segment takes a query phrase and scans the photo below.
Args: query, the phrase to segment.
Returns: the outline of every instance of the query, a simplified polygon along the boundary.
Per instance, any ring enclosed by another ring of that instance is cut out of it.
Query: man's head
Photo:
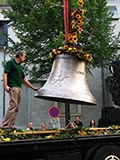
[[[41,125],[41,129],[44,130],[48,129],[46,127],[46,123],[42,123]]]
[[[34,123],[30,122],[29,121],[28,126],[31,130],[33,128],[33,124]]]
[[[23,62],[24,61],[26,56],[26,52],[24,50],[20,50],[16,52],[15,56],[18,60],[19,59],[20,62]]]
[[[76,116],[75,118],[77,122],[78,121],[79,123],[80,119],[80,116]]]

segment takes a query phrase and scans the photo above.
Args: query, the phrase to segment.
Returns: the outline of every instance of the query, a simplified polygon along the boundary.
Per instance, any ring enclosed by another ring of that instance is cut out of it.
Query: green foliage
[[[8,48],[7,51],[8,52],[12,55],[17,49],[23,49],[27,51],[27,57],[26,62],[27,60],[27,66],[31,66],[29,69],[31,74],[31,78],[35,78],[34,79],[42,77],[43,73],[45,75],[50,72],[52,62],[50,61],[48,57],[49,55],[49,51],[52,49],[51,46],[53,39],[57,37],[58,34],[59,36],[60,31],[63,31],[63,15],[62,17],[63,12],[63,8],[61,3],[56,0],[27,0],[21,1],[23,0],[8,0],[9,4],[11,8],[8,11],[4,11],[4,14],[8,17],[13,21],[13,27],[16,35],[20,40],[20,42],[14,43],[16,42],[12,41],[13,47]]]
[[[20,42],[15,43],[14,41],[10,41],[13,43],[13,47],[8,47],[7,50],[11,55],[18,49],[23,49],[27,51],[27,57],[26,62],[31,78],[36,80],[44,76],[49,74],[51,70],[52,62],[49,58],[49,54],[53,48],[59,47],[64,40],[63,9],[63,1],[53,0],[7,0],[11,8],[7,11],[4,11],[5,16],[9,18],[13,23],[13,27],[17,37],[20,39]],[[119,41],[120,43],[119,37],[114,36],[114,26],[111,25],[112,19],[112,15],[108,13],[107,0],[85,0],[85,14],[83,30],[79,37],[79,42],[82,43],[84,50],[92,54],[93,58],[93,62],[91,64],[92,67],[104,67],[108,65],[116,56],[116,51]],[[76,7],[77,1],[69,0],[69,13],[72,9],[72,8]]]
[[[0,0],[0,5],[6,5],[7,4],[7,0]]]
[[[57,129],[51,129],[44,131],[38,130],[40,129],[29,131],[27,131],[23,129],[19,129],[7,130],[8,129],[1,130],[0,128],[0,142],[5,141],[13,141],[30,140],[34,140],[39,139],[37,140],[50,139],[56,139],[58,138],[63,139],[76,138],[74,139],[75,144],[77,142],[77,138],[83,137],[87,137],[94,136],[99,137],[105,135],[111,135],[115,134],[119,135],[120,133],[120,126],[118,125],[114,125],[112,126],[100,128],[95,127],[91,128],[83,127],[74,128],[64,129],[65,128]]]
[[[90,0],[89,3],[85,2],[85,6],[86,10],[85,15],[85,23],[82,34],[80,36],[80,41],[83,45],[84,50],[86,50],[90,53],[92,53],[93,59],[93,64],[92,62],[93,67],[103,67],[108,65],[116,56],[116,52],[119,42],[120,44],[120,38],[118,34],[118,37],[114,35],[114,27],[116,26],[112,26],[112,13],[109,13],[108,10],[107,1],[98,0],[100,1],[94,0]]]

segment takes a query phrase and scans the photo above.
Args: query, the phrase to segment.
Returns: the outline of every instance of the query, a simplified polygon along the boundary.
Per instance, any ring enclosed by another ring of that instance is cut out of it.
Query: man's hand
[[[33,88],[34,91],[37,91],[41,88],[36,87]]]
[[[7,87],[6,85],[5,90],[8,94],[9,93],[11,89],[8,85]]]

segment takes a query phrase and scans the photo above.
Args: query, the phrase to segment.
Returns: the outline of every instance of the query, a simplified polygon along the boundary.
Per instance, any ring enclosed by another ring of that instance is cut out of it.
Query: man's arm
[[[3,81],[4,87],[6,92],[9,92],[10,88],[7,84],[7,76],[8,74],[7,73],[3,73]]]
[[[23,78],[23,81],[26,85],[27,86],[32,89],[36,91],[40,88],[36,87],[34,87],[27,78]]]

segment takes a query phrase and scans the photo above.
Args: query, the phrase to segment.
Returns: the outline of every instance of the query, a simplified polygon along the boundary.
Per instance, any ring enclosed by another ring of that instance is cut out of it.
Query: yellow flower
[[[72,28],[74,28],[76,24],[75,20],[72,20],[72,24],[71,22]]]
[[[16,130],[14,130],[14,133],[16,133]]]
[[[73,50],[73,52],[77,52],[77,48],[74,47]]]
[[[75,32],[74,31],[73,36],[77,36],[77,32]]]
[[[81,25],[84,25],[84,22],[82,20]]]
[[[83,6],[84,4],[83,0],[78,0],[77,4],[78,2],[78,5]]]
[[[49,55],[50,58],[54,58],[53,57],[52,51]]]
[[[77,30],[79,31],[81,27],[79,26],[81,25],[76,25]]]
[[[72,48],[70,46],[68,49],[68,52],[72,51]]]
[[[68,49],[68,45],[64,45],[63,49],[64,47],[64,49]]]
[[[80,12],[83,16],[85,12],[85,10],[84,9],[80,9]]]
[[[73,42],[73,36],[68,36],[68,40],[69,42]]]
[[[59,48],[61,51],[62,47],[62,46],[60,46]]]
[[[86,53],[85,56],[84,56],[86,61],[90,62],[92,59],[92,55],[88,53]]]
[[[78,25],[76,26],[79,33],[81,33],[82,29],[82,27]]]
[[[0,134],[1,136],[3,132],[0,128]]]
[[[10,138],[8,136],[6,139],[5,137],[5,141],[10,141]]]
[[[74,35],[73,37],[73,41],[76,42],[78,41],[78,39],[77,35]]]
[[[75,12],[74,10],[71,14],[72,18],[74,16]]]
[[[59,49],[57,53],[60,54],[61,52]]]

